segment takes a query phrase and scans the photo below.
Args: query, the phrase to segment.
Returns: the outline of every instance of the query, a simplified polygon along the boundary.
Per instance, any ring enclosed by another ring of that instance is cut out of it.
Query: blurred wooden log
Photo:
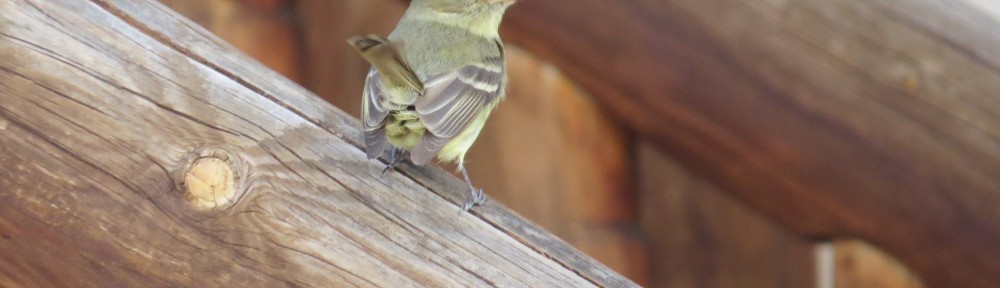
[[[299,57],[300,43],[294,12],[290,0],[249,0],[227,1],[177,0],[158,0],[162,3],[212,32],[241,51],[248,54],[269,68],[296,82],[303,83]]]
[[[466,159],[470,174],[493,198],[542,226],[570,244],[634,281],[644,285],[648,276],[646,251],[636,222],[629,135],[589,96],[551,65],[512,45],[508,45],[507,53],[510,81],[507,97],[494,113]]]
[[[624,123],[705,177],[801,234],[813,237],[841,236],[858,237],[882,248],[916,270],[930,287],[998,287],[1000,278],[1000,196],[1000,97],[1000,26],[995,19],[961,1],[929,0],[828,1],[582,0],[569,5],[559,1],[521,1],[506,18],[504,37],[557,64],[610,108]]]
[[[647,142],[640,142],[636,146],[640,217],[643,229],[649,239],[651,287],[751,288],[756,287],[812,287],[815,282],[814,245],[810,240],[796,235],[721,191],[711,183],[695,175]]]
[[[296,0],[295,9],[300,20],[302,40],[302,58],[308,60],[302,62],[305,86],[336,106],[355,116],[360,115],[361,99],[360,94],[370,65],[359,57],[355,49],[346,44],[346,39],[352,36],[373,34],[389,35],[406,8],[405,4],[392,0]]]
[[[357,122],[288,80],[264,68],[158,3],[147,1],[18,1],[0,2],[0,161],[7,169],[0,170],[0,286],[183,286],[206,287],[261,286],[348,286],[435,287],[503,286],[618,287],[635,285],[497,205],[490,204],[470,214],[457,213],[465,191],[461,181],[436,168],[404,167],[402,172],[379,176],[380,165],[366,160],[358,144]]]

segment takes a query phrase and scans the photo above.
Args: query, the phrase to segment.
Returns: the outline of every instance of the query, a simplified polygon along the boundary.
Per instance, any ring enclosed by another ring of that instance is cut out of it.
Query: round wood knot
[[[215,157],[203,157],[197,159],[184,174],[183,178],[185,198],[189,204],[199,209],[206,210],[211,210],[226,207],[234,201],[237,195],[238,190],[235,186],[235,179],[234,170],[226,160]]]
[[[177,193],[180,197],[171,197],[178,204],[205,213],[206,216],[213,217],[233,207],[244,197],[248,190],[248,182],[246,178],[250,175],[250,165],[241,155],[238,148],[230,146],[206,146],[197,148],[185,155],[182,161],[172,170],[171,174]]]

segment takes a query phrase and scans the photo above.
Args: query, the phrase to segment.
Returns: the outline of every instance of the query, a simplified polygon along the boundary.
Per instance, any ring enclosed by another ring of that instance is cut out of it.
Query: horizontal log
[[[56,287],[75,286],[124,286],[263,287],[286,286],[348,287],[483,287],[631,287],[635,285],[494,202],[466,214],[458,211],[465,192],[464,183],[436,167],[408,167],[380,176],[381,164],[368,161],[359,145],[358,122],[288,80],[267,69],[155,1],[51,1],[17,0],[0,2],[0,166],[0,268],[0,286]]]
[[[900,258],[933,287],[998,287],[1000,279],[1000,161],[1000,21],[965,1],[936,0],[764,1],[674,0],[579,0],[570,5],[560,1],[522,1],[513,7],[505,21],[504,38],[554,62],[596,96],[626,125],[702,175],[802,235],[818,238],[843,236],[864,239]]]

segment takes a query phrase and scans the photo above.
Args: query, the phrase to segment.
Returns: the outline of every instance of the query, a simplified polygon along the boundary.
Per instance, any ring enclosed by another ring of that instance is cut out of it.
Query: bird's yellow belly
[[[411,150],[422,138],[426,129],[416,112],[412,111],[395,111],[389,115],[388,123],[386,125],[386,136],[391,144],[399,148],[406,150]]]
[[[398,148],[406,150],[412,150],[422,139],[424,135],[427,131],[416,112],[403,110],[394,112],[389,116],[388,122],[385,127],[386,131],[386,136],[391,144]],[[490,105],[492,106],[482,110],[468,126],[451,140],[438,152],[437,159],[444,162],[455,162],[461,166],[464,161],[464,156],[474,143],[485,124],[495,105]]]
[[[465,155],[477,138],[497,103],[493,103],[488,107],[482,109],[476,117],[469,123],[467,127],[441,149],[437,156],[440,161],[447,162],[455,162],[461,167],[464,163],[464,159]]]

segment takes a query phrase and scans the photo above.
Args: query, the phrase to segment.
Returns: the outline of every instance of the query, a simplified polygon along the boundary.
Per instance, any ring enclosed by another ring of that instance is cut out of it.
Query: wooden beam
[[[465,184],[438,168],[410,167],[380,177],[380,164],[368,161],[359,147],[358,122],[291,82],[266,69],[155,1],[40,1],[18,0],[0,3],[0,141],[0,286],[185,286],[204,287],[263,286],[367,286],[408,287],[412,286],[635,287],[632,283],[494,203],[467,214],[459,213]]]
[[[570,5],[560,1],[522,1],[509,12],[502,35],[507,39],[555,63],[607,105],[627,126],[703,176],[803,235],[811,237],[845,236],[862,238],[894,255],[913,268],[932,287],[997,287],[1000,279],[1000,196],[1000,86],[1000,23],[965,1],[930,0],[764,1],[680,0],[579,0]]]

